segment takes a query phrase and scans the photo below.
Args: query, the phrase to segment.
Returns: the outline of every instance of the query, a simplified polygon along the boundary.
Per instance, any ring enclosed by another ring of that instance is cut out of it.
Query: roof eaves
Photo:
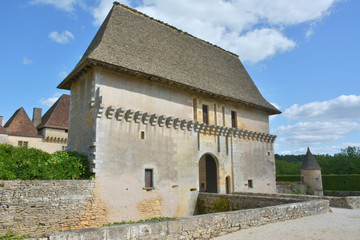
[[[149,80],[162,82],[163,83],[167,83],[167,84],[180,86],[188,89],[218,98],[225,100],[231,101],[236,103],[240,103],[247,106],[252,107],[254,107],[262,110],[265,111],[271,115],[278,114],[282,112],[275,108],[274,109],[268,108],[252,103],[233,98],[226,96],[214,93],[178,82],[153,75],[138,71],[136,71],[126,68],[92,59],[87,59],[87,62],[88,66],[96,66],[98,65],[103,67],[107,69],[114,70],[118,72],[129,74],[135,76],[142,76],[149,79]],[[78,70],[79,74],[80,73],[82,72]]]

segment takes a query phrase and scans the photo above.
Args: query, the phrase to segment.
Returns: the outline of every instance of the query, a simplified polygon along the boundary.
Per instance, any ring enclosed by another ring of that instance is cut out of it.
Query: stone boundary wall
[[[354,197],[356,196],[348,197],[342,197],[320,196],[308,195],[286,194],[277,194],[255,193],[251,193],[239,192],[237,193],[233,193],[235,194],[245,196],[251,196],[266,197],[283,198],[287,198],[298,199],[306,201],[315,200],[328,200],[329,202],[330,207],[344,208],[351,209],[359,209],[360,207],[360,197]]]
[[[88,180],[57,180],[51,181],[29,180],[21,180],[17,181],[0,181],[0,236],[4,235],[7,227],[20,234],[30,234],[30,236],[41,236],[45,233],[100,226],[105,223],[106,212],[106,208],[98,201],[94,195],[95,182]]]
[[[254,209],[242,210],[193,216],[192,217],[177,219],[169,221],[152,223],[142,223],[109,227],[78,230],[50,234],[43,238],[35,238],[38,240],[88,240],[94,239],[99,240],[143,239],[210,239],[214,237],[224,235],[228,233],[248,228],[276,222],[329,212],[329,202],[325,200],[312,200],[314,201],[301,202]],[[220,195],[217,197],[228,196],[226,195]]]
[[[307,201],[302,199],[291,198],[291,194],[288,198],[281,197],[265,196],[248,195],[228,194],[224,194],[204,193],[200,192],[198,196],[196,214],[213,213],[221,211],[229,211],[250,209],[266,207],[285,204],[298,202],[302,202]]]
[[[306,194],[307,192],[307,186],[306,184],[302,184],[295,183],[291,184],[277,184],[276,187],[276,192],[279,194]]]

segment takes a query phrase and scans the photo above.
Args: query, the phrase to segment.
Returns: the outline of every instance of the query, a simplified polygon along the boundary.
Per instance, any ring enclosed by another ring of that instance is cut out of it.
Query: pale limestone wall
[[[6,134],[0,134],[0,145],[2,143],[6,143],[7,141],[8,135]]]
[[[84,180],[22,180],[18,181],[0,181],[0,236],[5,235],[6,229],[10,228],[19,234],[28,234],[31,236],[40,236],[45,233],[101,226],[106,223],[107,208],[96,196],[96,190],[94,190],[96,184],[94,181]]]
[[[122,108],[189,120],[193,120],[202,121],[202,103],[209,106],[209,124],[220,125],[231,126],[231,110],[237,110],[238,127],[251,131],[269,133],[268,118],[266,113],[200,94],[196,95],[192,91],[138,77],[133,77],[100,69],[88,73],[71,86],[71,96],[69,134],[69,149],[87,153],[94,164],[100,197],[110,209],[108,217],[109,221],[135,220],[159,216],[176,217],[189,216],[193,214],[199,187],[199,160],[205,154],[209,154],[215,158],[217,163],[217,174],[218,192],[226,193],[225,179],[228,175],[231,180],[231,188],[236,191],[275,192],[275,172],[273,151],[271,142],[250,138],[228,137],[211,134],[164,125],[136,122],[133,117],[127,121],[125,117],[118,117],[118,111]],[[144,171],[148,168],[154,171],[154,189],[144,189],[145,183]],[[253,180],[254,188],[248,189],[247,184],[249,179]],[[195,97],[197,108],[195,112],[193,106]],[[144,139],[140,138],[143,130]],[[214,112],[216,104],[216,119]]]
[[[301,169],[301,176],[303,183],[307,185],[308,187],[308,194],[314,195],[323,196],[323,190],[322,179],[321,170],[315,170]]]
[[[12,145],[14,146],[18,146],[18,142],[21,141],[25,142],[24,141],[28,142],[28,147],[31,148],[36,148],[42,150],[46,152],[51,153],[64,150],[67,144],[63,142],[46,142],[44,138],[38,137],[29,137],[15,136],[9,135],[7,138],[7,143]]]

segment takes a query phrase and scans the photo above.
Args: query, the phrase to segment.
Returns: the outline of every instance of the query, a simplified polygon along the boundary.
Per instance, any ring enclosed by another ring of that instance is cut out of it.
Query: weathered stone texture
[[[55,181],[0,181],[0,235],[5,234],[7,227],[21,234],[29,234],[32,236],[39,236],[45,233],[92,227],[96,227],[105,223],[107,211],[103,204],[97,198],[94,192],[95,182],[86,180],[59,180]]]
[[[276,185],[276,192],[280,194],[306,194],[307,192],[307,188],[306,184],[283,184],[279,185]]]
[[[216,213],[177,219],[169,221],[153,223],[144,223],[82,230],[78,230],[51,234],[44,239],[55,240],[96,239],[100,240],[140,239],[208,239],[250,227],[263,225],[269,223],[329,212],[329,206],[328,201],[324,200],[316,200],[314,201],[302,202],[261,208],[257,209],[243,210],[221,213]],[[221,194],[218,198],[222,197]]]

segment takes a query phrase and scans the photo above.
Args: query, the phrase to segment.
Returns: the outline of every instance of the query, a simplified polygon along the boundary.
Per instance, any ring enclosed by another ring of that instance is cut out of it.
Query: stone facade
[[[104,204],[96,197],[95,182],[84,180],[59,180],[55,181],[0,181],[0,235],[4,235],[7,227],[21,234],[29,234],[32,236],[40,236],[45,233],[101,226],[106,223],[106,218],[108,211]]]
[[[87,153],[100,188],[99,196],[113,210],[109,215],[108,221],[136,220],[158,216],[175,217],[192,216],[199,191],[210,191],[210,187],[206,185],[206,180],[214,192],[223,193],[235,191],[266,192],[275,193],[275,171],[273,145],[275,137],[269,134],[268,114],[261,110],[214,98],[206,94],[197,93],[159,82],[149,80],[140,76],[133,76],[95,67],[71,85],[71,95],[68,149]],[[206,174],[208,169],[201,167],[201,159],[205,157],[209,158],[214,167],[212,174]],[[147,169],[152,170],[153,186],[148,188],[145,182],[145,173]],[[208,124],[204,124],[203,104],[208,107]],[[231,112],[236,112],[236,126],[232,126]]]

